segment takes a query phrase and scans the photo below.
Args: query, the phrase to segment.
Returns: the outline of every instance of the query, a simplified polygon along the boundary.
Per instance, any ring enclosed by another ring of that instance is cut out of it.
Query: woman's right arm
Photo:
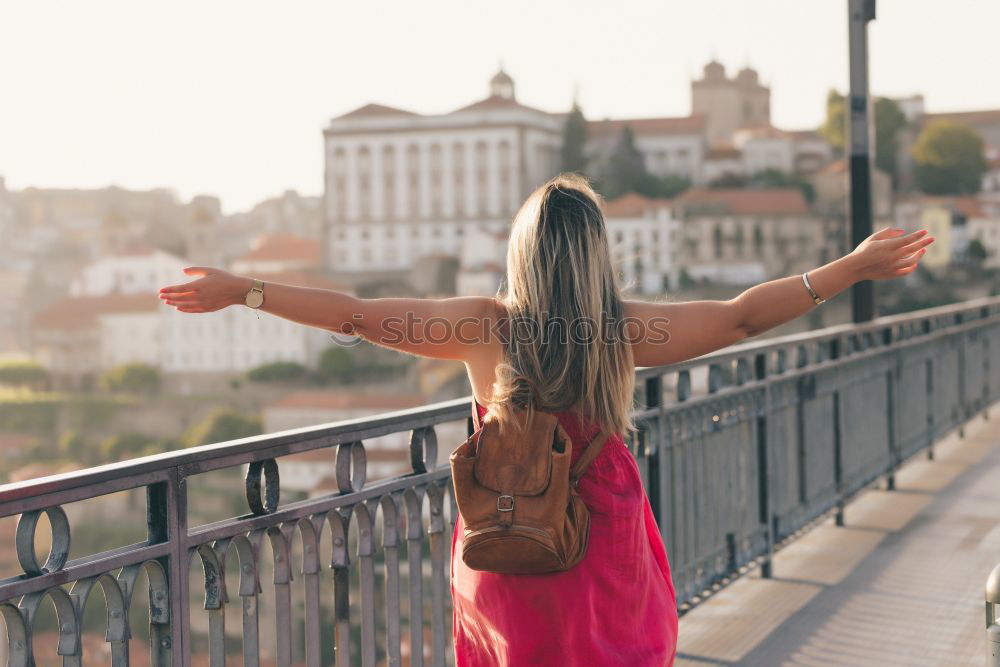
[[[489,327],[495,325],[494,299],[487,297],[457,297],[441,299],[397,298],[362,299],[338,291],[266,282],[264,288],[264,301],[260,310],[304,325],[361,337],[375,344],[420,356],[468,361],[484,353],[483,342],[490,339]],[[195,313],[212,312],[233,305],[243,304],[245,295],[251,288],[253,279],[210,267],[187,267],[184,273],[203,276],[189,283],[165,287],[160,290],[161,298],[182,312]]]
[[[764,332],[806,313],[816,307],[799,274],[766,282],[752,287],[730,300],[707,300],[673,303],[626,302],[625,317],[635,321],[633,348],[636,366],[659,366],[695,358]],[[861,280],[881,280],[907,275],[915,269],[925,247],[935,240],[923,230],[900,236],[902,230],[886,228],[873,234],[849,254],[808,272],[810,283],[821,298],[828,299]]]

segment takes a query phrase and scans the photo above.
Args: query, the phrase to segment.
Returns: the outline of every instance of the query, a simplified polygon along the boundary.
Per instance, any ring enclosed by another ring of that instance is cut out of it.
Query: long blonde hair
[[[529,422],[533,410],[526,397],[530,393],[537,408],[546,411],[571,410],[618,434],[635,429],[632,420],[635,378],[632,348],[616,328],[624,319],[624,305],[611,260],[606,228],[598,195],[584,178],[575,174],[560,174],[532,192],[515,217],[508,246],[506,284],[501,286],[496,298],[506,310],[509,326],[504,358],[497,366],[490,411],[499,421],[501,430],[508,424]],[[527,417],[516,418],[515,405],[528,404]]]

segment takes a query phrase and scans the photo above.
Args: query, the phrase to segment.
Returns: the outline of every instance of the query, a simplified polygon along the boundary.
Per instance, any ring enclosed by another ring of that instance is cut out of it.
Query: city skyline
[[[826,90],[847,88],[846,3],[732,2],[717,1],[690,6],[633,1],[617,11],[591,2],[582,7],[561,1],[535,8],[443,2],[415,6],[396,3],[387,9],[302,4],[281,14],[230,3],[166,12],[115,2],[69,8],[42,3],[2,9],[7,30],[0,52],[8,66],[9,99],[21,101],[0,111],[0,172],[9,187],[171,187],[184,199],[202,193],[219,196],[228,214],[290,189],[314,196],[322,193],[322,130],[330,118],[372,101],[423,113],[443,113],[485,96],[487,82],[500,62],[516,82],[518,101],[549,111],[566,111],[576,91],[589,119],[687,115],[690,111],[689,82],[712,57],[731,70],[753,65],[772,89],[774,124],[789,129],[813,128],[822,121]],[[989,26],[1000,23],[1000,7],[973,1],[955,3],[960,35],[926,3],[881,0],[871,31],[872,93],[897,96],[924,93],[929,112],[1000,107],[1000,91],[984,84],[970,88],[967,81],[990,81]],[[689,28],[675,31],[673,21],[680,14]]]

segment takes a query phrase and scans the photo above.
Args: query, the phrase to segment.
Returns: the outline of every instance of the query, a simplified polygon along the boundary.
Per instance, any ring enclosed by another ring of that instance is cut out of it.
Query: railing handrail
[[[270,433],[177,450],[8,484],[0,485],[0,518],[25,511],[20,501],[54,493],[62,493],[84,487],[106,484],[112,485],[78,499],[144,486],[167,478],[167,471],[181,467],[186,474],[197,474],[221,468],[328,447],[398,431],[402,424],[408,429],[457,420],[469,415],[471,396],[459,398],[407,409]],[[666,373],[721,363],[795,345],[828,341],[847,334],[855,335],[913,321],[931,319],[992,307],[1000,314],[1000,296],[972,299],[967,301],[877,318],[865,323],[844,323],[810,331],[746,342],[681,362],[662,366],[636,368],[637,380]]]

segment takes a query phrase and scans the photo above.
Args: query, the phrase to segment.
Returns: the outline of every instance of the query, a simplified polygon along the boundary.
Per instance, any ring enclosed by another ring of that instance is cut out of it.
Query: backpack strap
[[[605,428],[595,436],[590,442],[573,467],[570,472],[570,484],[575,487],[585,471],[590,464],[599,454],[612,434]]]
[[[471,399],[472,422],[473,428],[473,432],[479,431],[482,427],[478,409],[478,404],[474,395],[473,395]]]

